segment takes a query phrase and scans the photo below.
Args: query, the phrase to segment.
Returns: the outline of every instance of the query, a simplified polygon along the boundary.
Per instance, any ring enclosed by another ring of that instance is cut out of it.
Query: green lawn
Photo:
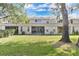
[[[56,35],[52,36],[46,36],[48,35],[44,36],[40,36],[36,35],[37,36],[31,35],[18,35],[16,36],[11,36],[7,38],[0,38],[0,55],[11,55],[12,56],[16,55],[19,56],[17,55],[22,56],[27,56],[25,55],[30,56],[48,56],[46,55],[53,56],[57,56],[70,55],[68,56],[75,55],[79,55],[79,48],[76,47],[75,44],[77,41],[78,36],[77,36],[73,35],[75,36],[70,36],[71,40],[73,44],[64,44],[60,46],[58,45],[61,43],[57,43],[57,44],[55,43],[59,41],[58,40],[62,37],[57,35],[55,36]]]

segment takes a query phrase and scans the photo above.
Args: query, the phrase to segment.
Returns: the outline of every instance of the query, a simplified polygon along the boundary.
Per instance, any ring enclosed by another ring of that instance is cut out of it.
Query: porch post
[[[22,34],[21,30],[21,26],[18,26],[18,34]]]

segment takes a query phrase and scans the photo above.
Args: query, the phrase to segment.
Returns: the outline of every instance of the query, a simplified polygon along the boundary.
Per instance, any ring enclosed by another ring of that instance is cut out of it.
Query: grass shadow
[[[57,42],[51,45],[55,48],[57,48],[65,44],[64,42],[58,42],[60,41]]]

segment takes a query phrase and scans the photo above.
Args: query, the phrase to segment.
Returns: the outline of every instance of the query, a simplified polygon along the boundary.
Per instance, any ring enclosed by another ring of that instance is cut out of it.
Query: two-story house
[[[46,16],[34,17],[30,16],[32,17],[28,17],[29,23],[27,24],[14,24],[10,23],[7,19],[6,21],[6,18],[2,17],[4,18],[0,18],[0,20],[2,23],[0,25],[0,30],[6,30],[8,28],[9,29],[13,28],[17,28],[16,32],[17,30],[17,34],[24,34],[22,33],[27,34],[62,34],[63,24],[63,19],[62,18],[58,19],[57,20],[55,16]],[[69,17],[69,33],[72,34],[74,33],[72,32],[79,32],[79,17],[73,18],[74,17]]]

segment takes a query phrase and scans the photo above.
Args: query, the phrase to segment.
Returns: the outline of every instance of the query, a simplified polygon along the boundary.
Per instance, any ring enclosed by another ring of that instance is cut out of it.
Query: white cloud
[[[78,15],[74,13],[73,14],[69,14],[68,17],[71,18],[79,18],[79,15]]]
[[[28,8],[33,9],[38,9],[34,6],[33,5],[32,3],[27,3],[26,5],[25,3],[25,8],[28,9]]]
[[[28,8],[35,10],[39,10],[37,9],[41,10],[45,7],[48,7],[48,3],[44,3],[46,4],[39,4],[37,7],[32,4],[27,4],[26,3],[25,8],[29,9]]]
[[[37,7],[40,8],[47,7],[49,6],[45,3],[46,4],[41,4]]]
[[[26,5],[25,3],[25,8],[29,8],[33,5],[28,3]]]
[[[46,9],[38,9],[35,11],[46,11]]]
[[[56,4],[55,3],[51,3],[49,6],[49,8],[57,8]]]

